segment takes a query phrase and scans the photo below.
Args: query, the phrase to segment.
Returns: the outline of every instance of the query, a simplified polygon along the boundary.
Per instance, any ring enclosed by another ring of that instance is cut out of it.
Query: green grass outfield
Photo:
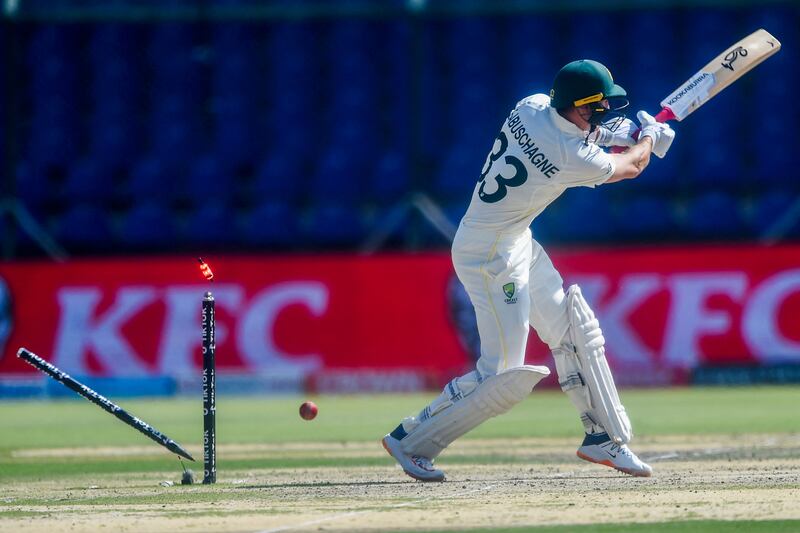
[[[89,402],[80,398],[56,401],[0,401],[0,489],[54,480],[71,487],[92,485],[94,477],[119,480],[116,486],[148,476],[178,475],[180,468],[175,456]],[[404,416],[416,411],[430,400],[430,395],[327,396],[312,398],[320,407],[319,417],[309,422],[297,416],[302,397],[217,397],[217,433],[219,445],[302,443],[373,443],[379,451],[378,440]],[[733,439],[738,434],[800,434],[800,386],[778,387],[643,389],[622,392],[638,438],[656,439],[660,436],[722,436]],[[541,390],[506,415],[492,419],[466,437],[470,439],[574,438],[577,446],[583,432],[572,405],[561,391]],[[241,493],[197,487],[194,491],[173,490],[131,495],[108,491],[84,498],[58,491],[46,497],[33,494],[0,504],[0,531],[4,519],[25,519],[35,516],[25,509],[77,505],[102,515],[104,505],[133,505],[223,503],[241,498]],[[200,397],[159,400],[116,399],[120,405],[188,448],[201,460],[202,408]],[[382,466],[391,465],[391,459],[381,453],[321,456],[281,453],[278,448],[251,454],[219,454],[218,469],[222,474],[265,469]],[[650,531],[658,533],[697,532],[800,532],[800,520],[733,521],[692,520],[642,524],[628,523],[580,526],[581,533]],[[452,455],[447,456],[448,464],[519,463],[519,457]],[[120,446],[152,447],[153,454],[124,454],[94,453],[84,448],[112,448]],[[25,450],[83,448],[82,453],[26,456]],[[536,533],[576,531],[576,526],[544,526],[535,528]],[[515,527],[496,529],[467,529],[475,532],[516,533],[532,529]],[[190,467],[202,472],[202,463]]]
[[[175,458],[169,454],[130,458],[98,457],[12,458],[12,450],[44,448],[126,446],[133,445],[158,447],[155,443],[87,401],[77,398],[73,400],[49,401],[0,402],[0,480],[82,473],[145,472],[174,468]],[[298,407],[303,399],[295,397],[219,397],[217,403],[217,439],[219,445],[252,443],[377,441],[403,417],[418,410],[432,395],[367,395],[313,398],[321,408],[318,417],[310,422],[298,418]],[[761,433],[800,433],[800,387],[787,387],[649,389],[625,391],[623,397],[638,436]],[[577,445],[581,434],[581,426],[565,395],[557,391],[536,391],[531,397],[509,413],[485,423],[465,438],[575,437]],[[164,400],[120,400],[118,404],[190,449],[199,450],[202,438],[202,408],[200,400],[181,398]],[[305,460],[301,463],[288,459],[266,457],[229,462],[222,455],[217,468],[266,468],[363,464],[359,458]]]

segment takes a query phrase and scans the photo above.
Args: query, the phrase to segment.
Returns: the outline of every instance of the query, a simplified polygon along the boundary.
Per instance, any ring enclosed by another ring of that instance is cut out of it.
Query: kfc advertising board
[[[203,293],[213,291],[217,312],[217,369],[222,373],[293,375],[321,390],[373,389],[382,376],[396,376],[408,390],[431,386],[472,366],[477,346],[470,304],[455,280],[448,254],[405,255],[370,256],[259,256],[207,258],[216,275],[214,284],[203,281],[193,257],[117,260],[76,260],[61,264],[49,262],[19,262],[0,264],[0,341],[2,345],[0,376],[32,374],[34,370],[15,357],[16,350],[23,345],[72,374],[110,377],[177,376],[200,371],[200,312]],[[703,365],[800,363],[800,247],[708,247],[696,248],[585,250],[550,253],[567,284],[579,283],[601,320],[609,359],[619,382],[626,384],[682,383],[691,369]],[[528,362],[552,365],[545,347],[531,334]],[[372,376],[361,388],[357,380]]]

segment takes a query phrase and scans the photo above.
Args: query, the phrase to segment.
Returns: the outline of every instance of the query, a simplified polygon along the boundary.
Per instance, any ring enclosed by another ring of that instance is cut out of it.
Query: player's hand
[[[599,126],[597,129],[597,135],[595,139],[595,143],[602,147],[614,146],[629,147],[635,145],[637,141],[633,136],[634,132],[638,131],[638,126],[631,120],[625,118],[613,132],[605,127]]]
[[[668,124],[657,122],[654,117],[649,114],[645,111],[638,111],[637,117],[641,125],[641,131],[639,139],[645,136],[650,136],[653,142],[652,153],[660,158],[664,158],[675,137],[675,132]]]

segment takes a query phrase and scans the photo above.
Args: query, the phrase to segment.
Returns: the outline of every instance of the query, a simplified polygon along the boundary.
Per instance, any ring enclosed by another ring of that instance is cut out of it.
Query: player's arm
[[[638,136],[638,141],[625,152],[611,155],[616,164],[616,171],[606,183],[614,182],[637,177],[649,163],[651,153],[661,158],[665,156],[675,138],[675,133],[669,125],[657,122],[655,118],[641,110],[637,115],[641,125],[641,130]],[[634,135],[626,134],[628,139]]]
[[[650,162],[650,157],[653,146],[653,139],[649,136],[643,136],[634,146],[622,153],[616,154],[610,154],[615,164],[615,172],[605,183],[612,183],[627,179],[633,179],[640,175]]]

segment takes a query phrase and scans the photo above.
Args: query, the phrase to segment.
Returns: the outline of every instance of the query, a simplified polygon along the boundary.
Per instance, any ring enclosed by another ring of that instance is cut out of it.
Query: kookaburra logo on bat
[[[748,50],[741,46],[738,46],[729,52],[725,55],[724,60],[721,64],[724,67],[732,71],[734,71],[733,64],[738,58],[740,56],[744,57],[748,55]]]

